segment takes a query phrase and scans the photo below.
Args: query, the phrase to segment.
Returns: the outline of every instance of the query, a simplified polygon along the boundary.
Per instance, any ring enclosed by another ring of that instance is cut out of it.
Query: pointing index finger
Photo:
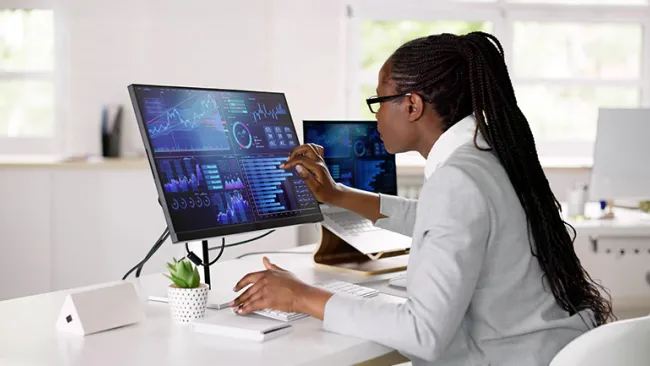
[[[313,149],[309,144],[304,144],[306,145],[301,145],[293,149],[289,156],[289,160],[291,160],[302,155],[309,157],[311,159],[315,160],[319,160],[319,156],[315,153],[314,147]]]

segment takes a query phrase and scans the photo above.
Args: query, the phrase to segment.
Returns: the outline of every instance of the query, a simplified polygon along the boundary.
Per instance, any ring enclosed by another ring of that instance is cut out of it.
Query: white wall
[[[68,50],[64,62],[70,65],[64,77],[64,90],[68,104],[66,116],[65,151],[72,154],[99,153],[99,119],[102,103],[120,103],[126,105],[126,153],[143,151],[126,88],[130,83],[144,83],[278,91],[286,92],[294,120],[299,127],[302,118],[334,118],[343,116],[345,102],[344,67],[344,6],[341,0],[324,1],[314,0],[241,0],[235,1],[213,0],[112,0],[108,2],[81,0],[65,0],[62,14],[69,32],[65,38]]]

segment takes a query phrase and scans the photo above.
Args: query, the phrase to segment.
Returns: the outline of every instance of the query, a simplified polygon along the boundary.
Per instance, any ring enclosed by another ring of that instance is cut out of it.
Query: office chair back
[[[618,321],[601,326],[582,335],[571,342],[556,355],[549,366],[650,366],[650,316],[631,319]]]

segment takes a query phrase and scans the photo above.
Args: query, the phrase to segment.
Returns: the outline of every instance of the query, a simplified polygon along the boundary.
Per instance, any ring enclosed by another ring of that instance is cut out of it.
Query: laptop
[[[324,159],[330,173],[336,182],[357,189],[390,195],[397,195],[397,180],[395,156],[387,152],[378,132],[376,121],[311,121],[303,121],[303,143],[314,143],[324,147]],[[411,238],[407,236],[376,227],[371,221],[350,211],[323,203],[319,203],[324,220],[321,224],[362,253],[367,254],[410,248]]]

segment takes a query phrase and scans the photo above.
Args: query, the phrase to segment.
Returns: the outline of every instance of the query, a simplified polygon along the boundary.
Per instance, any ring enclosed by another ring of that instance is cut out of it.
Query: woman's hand
[[[341,198],[343,189],[334,181],[329,172],[323,158],[324,150],[322,146],[314,144],[304,144],[293,149],[286,163],[279,166],[285,170],[295,166],[298,173],[305,182],[318,201],[337,205],[335,202]]]
[[[230,307],[235,307],[235,311],[239,314],[248,314],[254,311],[269,308],[282,311],[304,313],[320,319],[324,317],[325,304],[333,294],[326,291],[308,285],[299,280],[291,273],[271,263],[265,256],[263,262],[266,270],[245,275],[236,285],[234,291],[239,291],[247,286],[252,285],[243,293],[230,303]]]

